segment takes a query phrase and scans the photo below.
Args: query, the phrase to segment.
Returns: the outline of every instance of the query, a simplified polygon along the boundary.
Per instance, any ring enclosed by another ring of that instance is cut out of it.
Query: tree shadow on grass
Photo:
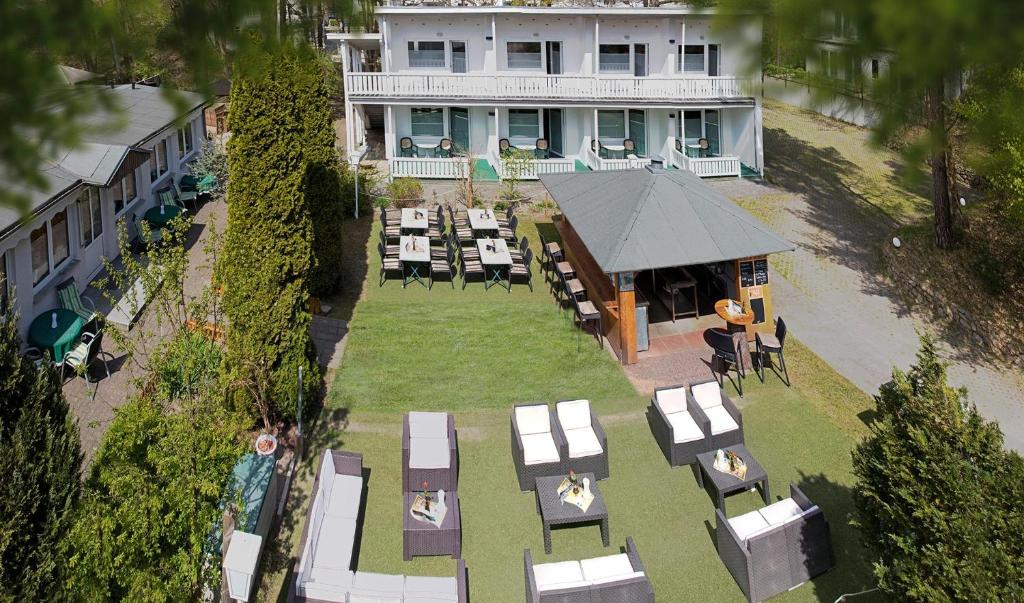
[[[366,277],[369,269],[368,242],[371,235],[374,221],[373,214],[359,217],[359,219],[347,219],[342,226],[344,245],[340,269],[342,273],[340,292],[323,301],[332,306],[329,317],[350,321],[356,305],[363,295]]]

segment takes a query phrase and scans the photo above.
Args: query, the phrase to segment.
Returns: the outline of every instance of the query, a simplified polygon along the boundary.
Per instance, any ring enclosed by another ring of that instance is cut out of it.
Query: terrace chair
[[[401,260],[396,257],[388,256],[383,243],[381,241],[378,245],[378,251],[381,263],[380,270],[380,278],[379,287],[382,287],[387,278],[388,273],[397,274],[399,278],[404,278],[404,272]]]
[[[453,248],[459,249],[461,256],[466,259],[479,261],[480,257],[479,254],[479,250],[475,245],[473,246],[462,247],[457,236],[452,231],[449,236],[449,240]]]
[[[707,418],[691,410],[692,397],[688,395],[684,385],[674,385],[666,387],[656,388],[647,411],[647,419],[655,439],[671,467],[694,464],[697,455],[709,450],[708,439],[709,430]]]
[[[558,278],[558,283],[563,283],[568,280],[575,278],[576,274],[575,270],[569,262],[563,260],[556,262],[554,268],[555,274]]]
[[[460,250],[462,269],[463,284],[462,289],[464,290],[470,276],[478,277],[482,280],[485,280],[485,271],[479,257],[472,259],[466,257],[466,249],[460,246]]]
[[[560,452],[564,446],[559,430],[555,426],[555,421],[547,404],[516,404],[511,415],[511,445],[513,458],[520,490],[526,492],[534,489],[536,478],[563,474],[566,470]]]
[[[451,158],[453,155],[453,150],[452,141],[447,138],[442,138],[435,150],[435,156],[441,158]]]
[[[498,237],[512,242],[514,246],[517,242],[517,235],[516,230],[518,226],[518,216],[513,215],[509,221],[508,226],[506,227],[499,226],[498,231]]]
[[[193,211],[198,211],[198,194],[195,190],[191,191],[183,191],[179,183],[172,179],[175,195],[180,207],[184,210],[184,204],[190,202],[192,203]]]
[[[511,202],[505,213],[504,217],[496,216],[495,219],[499,226],[500,227],[508,227],[511,220],[514,215],[514,207],[516,204],[516,202]]]
[[[419,156],[419,150],[410,137],[402,137],[400,140],[400,156],[403,157],[415,158]]]
[[[790,383],[784,357],[784,344],[787,332],[787,327],[782,317],[777,317],[775,335],[755,333],[755,347],[757,360],[754,367],[762,383],[765,379],[765,361],[770,361],[770,354],[777,354],[783,374],[780,378],[789,387]],[[777,372],[772,364],[772,372]]]
[[[60,364],[62,384],[67,368],[84,377],[87,383],[91,382],[89,376],[89,369],[96,359],[102,360],[107,377],[110,377],[109,365],[107,363],[107,357],[113,359],[112,355],[102,350],[102,343],[103,331],[94,332],[83,331],[78,343],[70,351],[66,353]],[[98,380],[93,392],[94,399],[98,388]]]
[[[541,261],[541,265],[544,270],[546,280],[552,274],[556,263],[564,260],[564,255],[558,243],[554,242],[548,242],[545,238],[543,234],[540,234],[541,247],[542,251]]]
[[[135,213],[132,216],[132,222],[135,227],[136,232],[139,243],[144,246],[149,243],[158,244],[163,241],[163,234],[161,229],[157,228],[149,228],[148,239],[145,234],[145,228],[142,223],[143,219],[139,214]]]
[[[599,140],[595,138],[592,141],[592,150],[599,158],[604,159],[609,159],[609,152],[606,148],[602,146]]]
[[[511,246],[509,248],[509,252],[514,262],[522,262],[524,257],[525,252],[529,247],[528,241],[526,236],[523,236],[517,245]]]
[[[562,302],[562,295],[564,292],[565,300],[571,304],[581,301],[587,300],[586,293],[586,288],[578,278],[571,278],[573,279],[564,280],[556,300],[561,308]]]
[[[580,331],[585,330],[585,326],[589,324],[596,339],[603,350],[603,331],[601,314],[596,307],[591,301],[587,300],[582,301],[574,297],[572,301],[575,311],[575,317],[579,324]],[[578,337],[578,350],[579,348],[579,335]]]
[[[538,138],[535,144],[534,157],[537,159],[549,159],[550,155],[549,144],[546,138]]]
[[[442,489],[448,492],[456,492],[458,485],[458,460],[456,434],[453,415],[443,412],[409,412],[404,415],[403,422],[402,458],[403,462],[402,487],[404,492],[412,492],[422,489],[423,481],[428,483],[427,489],[433,491]]]
[[[514,262],[510,269],[509,277],[511,281],[517,278],[524,279],[532,293],[532,275],[531,266],[533,258],[533,251],[528,248],[523,258],[523,263]]]
[[[445,230],[446,226],[443,215],[440,216],[440,221],[429,226],[426,232],[426,236],[430,239],[432,244],[433,244],[441,239]]]
[[[709,142],[707,138],[698,138],[698,144],[699,148],[698,153],[699,157],[706,157],[710,156],[710,149]]]
[[[745,377],[745,368],[743,362],[743,358],[731,333],[718,328],[711,328],[704,331],[703,337],[705,341],[713,351],[713,357],[722,363],[721,372],[723,376],[723,385],[725,378],[733,379],[729,375],[729,367],[734,367],[738,377],[734,384],[740,396],[742,396],[742,381]]]
[[[182,215],[187,214],[189,210],[187,208],[172,192],[171,188],[164,188],[158,192],[158,195],[161,205],[176,207],[180,210]]]
[[[637,159],[636,150],[636,145],[634,140],[627,138],[623,140],[624,153],[624,157],[628,159]]]
[[[499,140],[499,155],[503,157],[508,155],[514,147],[511,144],[507,138],[503,138]]]
[[[449,216],[451,223],[455,226],[459,227],[463,227],[470,228],[470,223],[468,217],[460,216],[462,215],[457,216],[454,211],[450,204],[446,205]]]
[[[381,208],[380,213],[380,218],[383,225],[390,226],[400,226],[401,222],[401,209],[389,209]]]
[[[691,383],[687,395],[687,407],[698,424],[707,427],[707,450],[713,450],[743,443],[744,437],[742,415],[738,408],[724,393],[717,380],[711,379],[704,382]]]
[[[400,251],[400,245],[396,244],[388,244],[385,236],[382,229],[379,233],[379,237],[380,243],[385,247],[385,253],[387,257],[391,257],[398,258]]]
[[[64,309],[73,311],[87,323],[99,316],[96,310],[94,302],[88,298],[83,298],[80,294],[75,279],[72,277],[57,285],[56,290],[59,306]]]
[[[433,214],[428,213],[428,223],[430,227],[436,226],[443,223],[444,219],[444,215],[442,209],[440,205],[438,205]]]
[[[399,241],[401,234],[401,225],[389,224],[388,223],[383,213],[380,220],[382,227],[382,231],[387,241]]]
[[[684,150],[683,141],[675,137],[674,141],[674,145],[677,152],[684,153]]]
[[[574,400],[556,402],[556,427],[563,443],[560,453],[566,464],[566,470],[570,469],[577,473],[593,473],[598,480],[607,479],[610,475],[609,468],[607,438],[597,418],[593,413],[588,400]]]
[[[447,276],[451,284],[452,289],[454,289],[454,275],[452,266],[454,262],[454,253],[452,249],[446,246],[443,250],[445,254],[444,259],[436,259],[432,258],[430,265],[430,269],[428,290],[432,289],[432,285],[437,275],[443,276]]]

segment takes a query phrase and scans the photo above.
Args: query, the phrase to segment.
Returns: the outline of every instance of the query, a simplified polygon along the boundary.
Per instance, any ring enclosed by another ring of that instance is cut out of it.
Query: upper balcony
[[[346,77],[345,92],[351,102],[379,102],[399,100],[453,100],[506,102],[513,101],[558,101],[571,103],[629,101],[644,101],[669,105],[694,100],[745,100],[753,97],[751,80],[737,77],[648,76],[642,77],[597,75],[494,74],[349,73]]]

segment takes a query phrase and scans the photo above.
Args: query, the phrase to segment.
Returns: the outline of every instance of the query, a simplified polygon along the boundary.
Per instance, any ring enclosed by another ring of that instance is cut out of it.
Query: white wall
[[[809,85],[766,76],[764,80],[764,92],[766,97],[795,106],[810,110],[835,119],[863,127],[871,127],[877,120],[878,110],[870,101]]]

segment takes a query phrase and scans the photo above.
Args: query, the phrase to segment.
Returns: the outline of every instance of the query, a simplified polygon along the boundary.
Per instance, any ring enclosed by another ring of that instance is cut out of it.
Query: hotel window
[[[67,218],[67,212],[65,210],[55,215],[52,219],[30,233],[30,240],[34,285],[38,284],[45,278],[68,257],[69,253]]]
[[[601,142],[610,142],[613,144],[621,144],[622,140],[626,138],[626,127],[625,112],[621,110],[598,110],[598,135]]]
[[[134,171],[131,171],[122,179],[114,184],[111,189],[114,202],[115,214],[121,213],[125,207],[131,204],[136,198],[137,194]]]
[[[7,264],[7,253],[0,253],[0,312],[6,312],[8,307],[10,291],[11,286],[9,280],[9,274]]]
[[[540,42],[507,42],[507,63],[509,69],[533,69],[540,70],[543,66]]]
[[[677,126],[677,137],[681,138],[685,145],[698,145],[700,138],[707,138],[709,146],[708,153],[712,156],[719,156],[721,151],[720,130],[720,112],[716,110],[694,110],[684,111],[680,132]],[[683,150],[689,155],[697,152],[691,149]]]
[[[679,50],[681,71],[687,73],[705,73],[705,45],[682,45]]]
[[[409,66],[412,68],[438,68],[443,69],[445,66],[445,45],[443,41],[408,41]]]
[[[683,111],[683,128],[682,137],[684,144],[691,145],[696,145],[703,136],[702,121],[702,112],[699,110]]]
[[[431,136],[440,137],[444,136],[444,117],[442,108],[413,108],[411,111],[411,132],[412,136]]]
[[[185,126],[177,131],[178,139],[178,154],[179,160],[192,152],[193,148],[192,123],[186,123]]]
[[[155,145],[150,159],[151,181],[156,180],[168,171],[167,150],[167,140],[165,139],[160,141]]]
[[[79,222],[81,238],[81,247],[86,247],[102,234],[103,228],[102,216],[100,207],[98,190],[94,188],[87,188],[80,196],[77,202],[79,211]]]
[[[631,70],[630,57],[630,48],[628,44],[601,44],[599,48],[599,72],[626,73]]]
[[[509,109],[508,118],[508,137],[514,141],[518,140],[520,143],[533,144],[540,136],[540,130],[539,111],[534,109]]]

